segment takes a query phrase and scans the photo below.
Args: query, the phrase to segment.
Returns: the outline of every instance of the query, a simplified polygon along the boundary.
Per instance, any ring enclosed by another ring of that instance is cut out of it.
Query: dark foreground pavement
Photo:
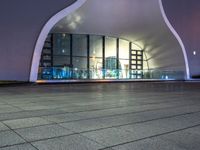
[[[0,87],[0,150],[95,150],[99,149],[114,150],[200,150],[200,83],[180,82],[163,82],[158,83],[148,82],[134,82],[132,83],[123,83],[83,84],[29,85],[9,86]]]

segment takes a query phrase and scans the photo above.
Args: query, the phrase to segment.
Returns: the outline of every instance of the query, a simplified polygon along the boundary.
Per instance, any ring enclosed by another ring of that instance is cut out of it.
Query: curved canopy
[[[120,0],[87,0],[80,8],[70,15],[67,16],[57,23],[51,32],[62,32],[84,34],[91,34],[104,35],[118,37],[126,39],[131,41],[141,46],[145,51],[147,55],[147,60],[151,69],[172,70],[178,70],[185,71],[185,65],[182,50],[178,42],[165,23],[163,18],[161,12],[159,4],[159,0]]]

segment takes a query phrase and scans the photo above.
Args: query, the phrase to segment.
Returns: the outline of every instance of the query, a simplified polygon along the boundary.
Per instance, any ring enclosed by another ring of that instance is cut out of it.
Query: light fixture
[[[92,56],[92,60],[95,61],[96,59],[96,57],[94,56]]]
[[[193,55],[196,55],[196,51],[193,51]]]
[[[63,33],[63,35],[62,33],[63,39],[66,35]]]

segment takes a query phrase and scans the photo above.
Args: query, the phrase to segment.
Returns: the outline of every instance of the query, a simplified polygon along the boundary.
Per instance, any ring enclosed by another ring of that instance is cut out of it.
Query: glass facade
[[[75,79],[87,79],[87,73],[88,75],[87,68],[87,63],[88,65],[87,58],[87,50],[88,52],[87,47],[88,49],[87,42],[87,35],[72,35],[72,64],[73,72],[72,77]]]
[[[54,33],[49,35],[45,42],[44,48],[43,49],[40,63],[38,79],[45,80],[61,80],[78,79],[76,80],[85,79],[123,79],[140,78],[143,76],[132,76],[133,71],[137,69],[142,70],[143,59],[143,55],[135,56],[141,59],[140,65],[139,62],[134,65],[138,66],[134,69],[133,68],[132,60],[135,55],[133,57],[132,54],[133,50],[131,48],[132,43],[126,40],[106,36],[90,35],[69,34],[63,33]],[[144,52],[140,49],[134,50],[135,54],[140,54]]]
[[[103,41],[102,36],[96,36],[92,35],[91,37],[90,35],[89,48],[90,46],[89,57],[89,61],[90,79],[102,79],[103,77],[102,71],[103,67],[102,62],[103,64],[103,53],[102,48],[103,50],[103,43],[102,45]]]
[[[118,75],[117,74],[117,47],[117,39],[115,38],[110,37],[106,37],[105,40],[105,63],[104,61],[105,65],[105,78],[108,79],[116,79]]]
[[[129,42],[125,40],[119,40],[119,68],[123,69],[121,70],[123,71],[119,74],[120,78],[121,78],[125,79],[130,77],[129,74],[129,68],[130,66],[129,61],[130,53]]]

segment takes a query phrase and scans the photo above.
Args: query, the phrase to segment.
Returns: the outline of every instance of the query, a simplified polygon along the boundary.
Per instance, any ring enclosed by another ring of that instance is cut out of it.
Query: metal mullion
[[[73,61],[72,58],[73,60],[72,54],[73,56],[73,37],[71,33],[70,35],[70,66],[71,74],[71,78],[73,78]]]
[[[117,74],[117,78],[119,78],[119,38],[117,38],[116,43],[116,58],[117,56],[116,60],[116,64]]]
[[[105,79],[105,36],[102,36],[102,56],[103,54],[102,59],[103,59],[102,62],[102,67],[103,71],[102,69],[103,73],[103,79]]]
[[[142,69],[141,77],[144,78],[143,67],[143,51],[142,49],[142,53],[141,64],[141,71]]]
[[[129,76],[130,80],[132,77],[131,73],[132,75],[132,61],[131,63],[132,59],[132,56],[131,58],[132,54],[132,42],[129,42]]]
[[[90,73],[89,75],[90,71],[90,37],[91,36],[87,35],[87,77],[89,80],[90,77]]]

